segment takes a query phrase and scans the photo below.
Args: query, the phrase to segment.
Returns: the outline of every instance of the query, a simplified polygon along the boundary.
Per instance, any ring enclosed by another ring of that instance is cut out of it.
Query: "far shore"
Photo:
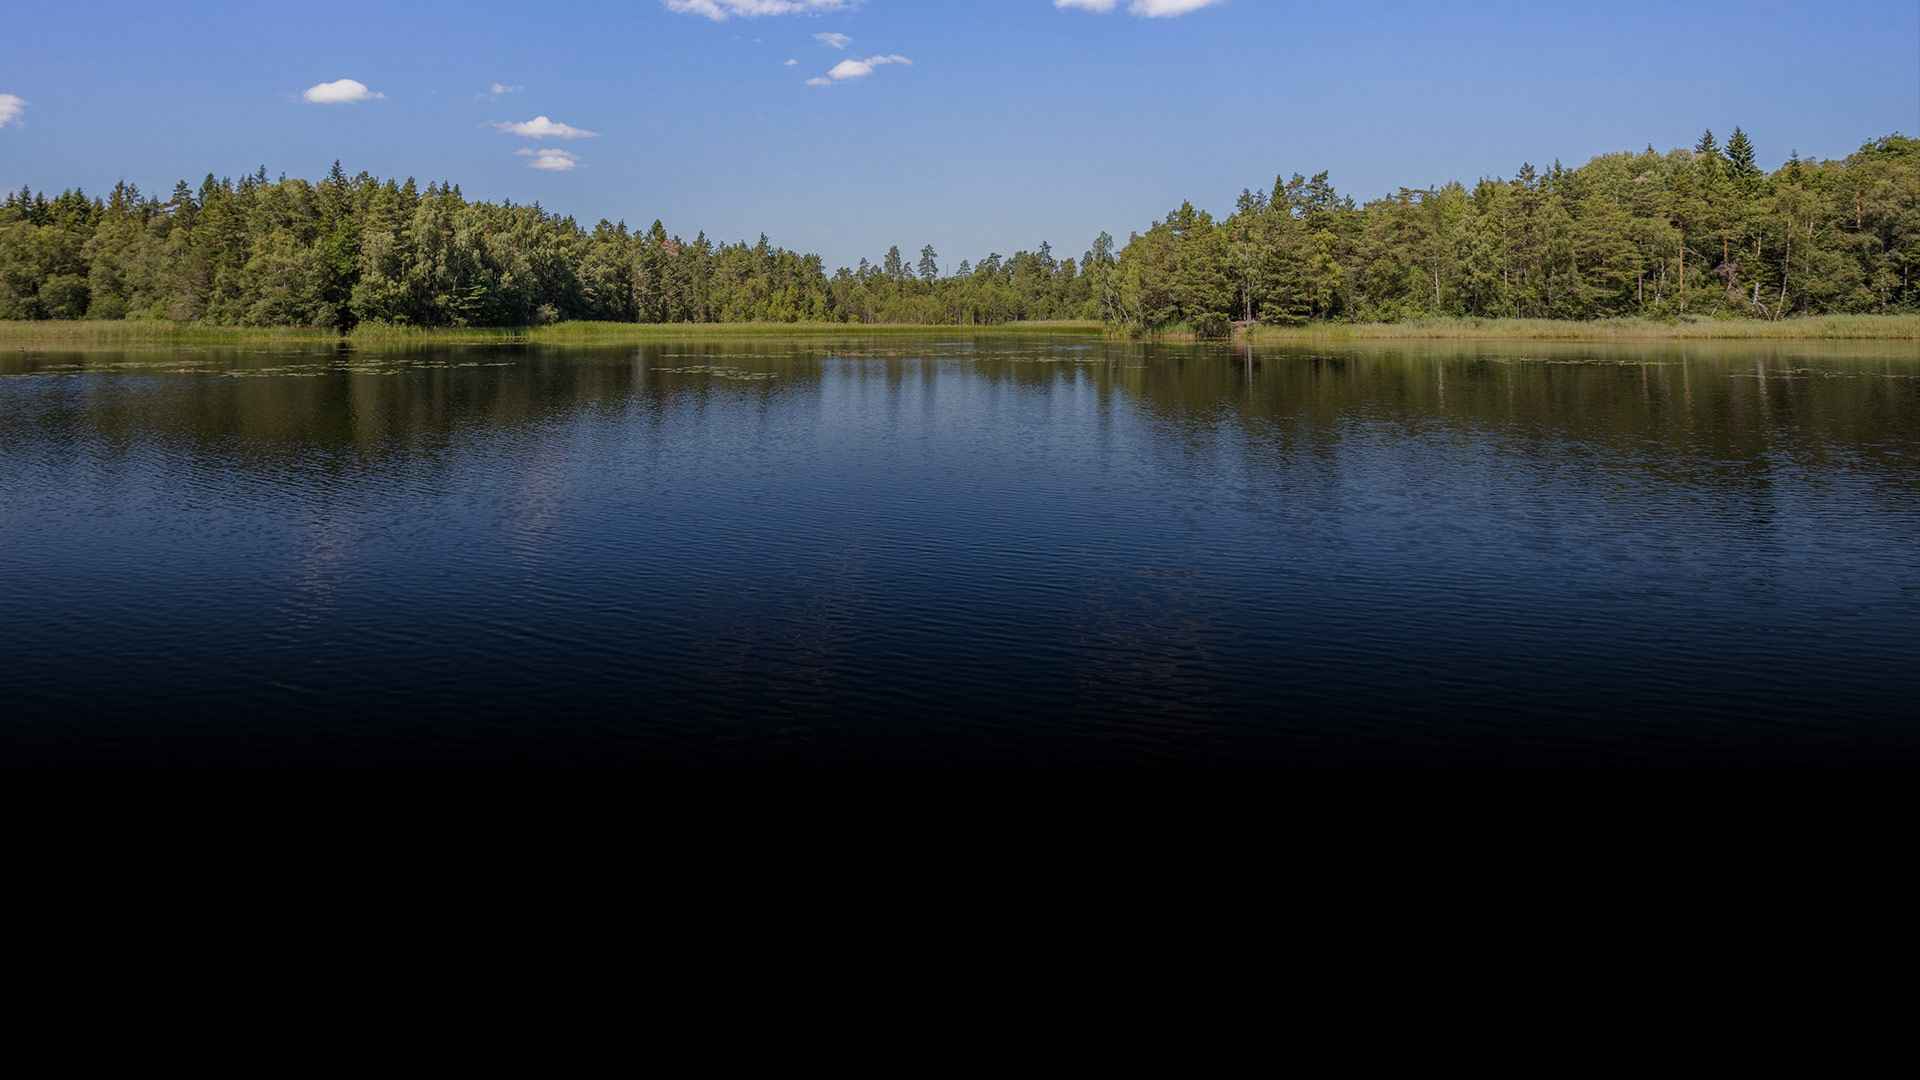
[[[530,328],[427,328],[366,324],[346,334],[329,328],[234,327],[146,320],[0,321],[0,351],[166,347],[343,344],[355,347],[514,344],[559,345],[615,345],[631,342],[741,338],[849,338],[881,336],[1065,334],[1123,339],[1129,335],[1091,320],[1004,323],[989,325],[805,323],[644,324],[573,322]],[[1671,341],[1920,341],[1920,315],[1826,315],[1776,321],[1711,319],[1616,319],[1585,321],[1530,319],[1420,319],[1389,323],[1315,323],[1299,326],[1248,325],[1234,329],[1234,341],[1262,345],[1402,340],[1614,342]],[[1147,335],[1142,340],[1172,342],[1198,340],[1188,329],[1176,327]]]
[[[1300,326],[1250,326],[1236,331],[1235,338],[1257,344],[1353,340],[1512,340],[1591,342],[1708,340],[1920,340],[1920,315],[1826,315],[1770,321],[1754,319],[1629,319],[1579,320],[1454,318],[1409,320],[1390,323],[1312,323]]]
[[[599,322],[569,322],[537,327],[463,328],[366,325],[345,333],[326,327],[239,327],[151,320],[0,321],[0,351],[139,348],[183,346],[348,345],[353,347],[460,345],[615,345],[629,342],[748,338],[843,338],[881,336],[1066,334],[1098,337],[1106,331],[1098,321],[1034,321],[987,325],[816,323],[688,323],[642,324]]]

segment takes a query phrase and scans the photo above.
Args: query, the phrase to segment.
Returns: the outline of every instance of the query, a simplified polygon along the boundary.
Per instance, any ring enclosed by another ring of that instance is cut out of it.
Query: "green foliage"
[[[590,230],[540,207],[467,201],[456,185],[349,176],[337,162],[323,180],[269,179],[264,170],[236,182],[207,177],[196,190],[182,181],[163,202],[122,183],[103,201],[72,190],[53,200],[24,189],[0,201],[0,320],[148,319],[242,327],[297,326],[345,331],[371,324],[384,336],[399,328],[526,327],[576,320],[630,323],[894,323],[992,325],[1022,320],[1099,317],[1097,288],[1072,259],[1056,262],[1049,248],[989,258],[953,276],[940,277],[937,254],[929,244],[911,268],[895,246],[880,267],[828,274],[818,257],[776,248],[763,235],[754,243],[714,244],[702,233],[689,243],[657,221],[644,231],[602,220]]]
[[[1669,319],[1691,315],[1780,319],[1799,314],[1920,312],[1920,141],[1893,134],[1838,162],[1791,161],[1770,176],[1755,167],[1749,136],[1737,128],[1723,151],[1710,131],[1690,150],[1602,155],[1578,169],[1522,167],[1512,179],[1408,189],[1361,205],[1336,193],[1324,174],[1277,179],[1270,192],[1243,191],[1232,214],[1219,223],[1187,203],[1131,239],[1106,277],[1116,284],[1101,317],[1140,334],[1199,325],[1215,313],[1282,326],[1329,320],[1372,322],[1433,319]]]
[[[1785,318],[1801,314],[1920,312],[1920,140],[1891,134],[1838,161],[1791,161],[1770,175],[1757,168],[1750,137],[1737,127],[1722,148],[1709,131],[1690,150],[1605,154],[1578,168],[1523,166],[1513,178],[1405,189],[1362,204],[1337,192],[1326,175],[1279,177],[1269,190],[1246,190],[1223,221],[1186,202],[1120,247],[1104,232],[1080,258],[1057,258],[1050,246],[962,262],[946,277],[930,244],[912,264],[896,245],[879,261],[828,273],[818,257],[774,247],[764,235],[751,244],[681,239],[657,221],[642,231],[602,220],[591,228],[537,206],[468,201],[456,185],[349,176],[337,163],[320,182],[266,176],[176,184],[165,201],[121,182],[102,200],[74,189],[52,198],[23,189],[0,200],[0,320],[160,320],[228,326],[519,328],[560,323],[835,323],[987,326],[1034,320],[1096,319],[1134,334],[1215,327],[1235,319],[1274,325],[1428,319]]]
[[[1195,337],[1201,339],[1224,339],[1230,336],[1232,328],[1231,321],[1223,314],[1208,312],[1195,317],[1192,323],[1192,331]]]

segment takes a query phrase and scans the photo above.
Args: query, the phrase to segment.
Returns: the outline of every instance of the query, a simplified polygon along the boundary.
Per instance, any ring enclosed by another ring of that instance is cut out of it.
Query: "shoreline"
[[[659,324],[570,322],[538,327],[438,328],[365,325],[345,334],[325,327],[239,327],[157,321],[50,320],[46,321],[0,321],[0,351],[96,349],[207,346],[331,345],[369,348],[454,345],[610,345],[631,342],[755,338],[811,338],[944,335],[987,336],[1049,335],[1102,336],[1107,329],[1098,321],[1042,321],[984,325],[824,323],[674,323]]]
[[[1644,319],[1569,320],[1452,318],[1411,320],[1393,323],[1323,323],[1294,327],[1260,326],[1236,329],[1232,340],[1256,345],[1298,342],[1407,340],[1615,342],[1716,341],[1905,341],[1920,341],[1920,315],[1823,315],[1777,321],[1710,319],[1671,321]]]
[[[752,338],[810,338],[955,335],[970,336],[1067,335],[1158,343],[1200,342],[1195,334],[1178,327],[1133,338],[1093,320],[1024,322],[988,325],[821,323],[687,323],[647,324],[571,322],[533,328],[432,328],[364,326],[345,334],[326,328],[217,326],[149,321],[0,321],[0,351],[202,346],[337,345],[359,348],[456,345],[612,345],[633,342]],[[1824,315],[1778,321],[1698,319],[1683,321],[1644,320],[1427,319],[1390,323],[1321,323],[1292,327],[1254,325],[1234,329],[1231,343],[1261,345],[1395,341],[1527,341],[1576,343],[1706,341],[1920,341],[1920,315]]]

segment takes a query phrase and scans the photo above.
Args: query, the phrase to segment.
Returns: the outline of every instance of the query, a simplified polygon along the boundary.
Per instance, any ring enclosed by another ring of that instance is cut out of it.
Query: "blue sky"
[[[350,171],[458,180],[470,196],[540,203],[591,222],[602,217],[731,240],[767,232],[777,243],[822,254],[832,266],[932,242],[948,264],[1049,241],[1076,256],[1103,227],[1121,239],[1187,198],[1217,212],[1278,173],[1329,171],[1341,190],[1366,198],[1406,185],[1513,173],[1523,161],[1580,163],[1599,151],[1690,145],[1702,127],[1748,129],[1768,166],[1788,155],[1838,156],[1893,130],[1920,134],[1920,6],[1914,0],[1585,4],[1238,0],[996,0],[567,0],[156,4],[98,0],[77,8],[27,4],[7,15],[0,60],[0,186],[102,190],[123,177],[164,192],[177,179],[252,171],[318,176],[337,156]]]

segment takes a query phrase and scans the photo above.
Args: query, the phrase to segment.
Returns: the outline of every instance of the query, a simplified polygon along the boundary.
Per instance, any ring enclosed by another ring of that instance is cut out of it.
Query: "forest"
[[[1120,245],[1103,232],[1079,258],[1056,256],[1050,245],[943,266],[932,246],[829,272],[820,258],[771,245],[673,236],[659,220],[644,230],[602,220],[590,227],[539,206],[468,200],[456,184],[348,175],[338,162],[319,182],[267,175],[178,183],[164,199],[123,181],[101,198],[73,189],[53,197],[23,189],[0,202],[0,320],[145,319],[228,326],[520,327],[575,320],[653,323],[827,322],[985,325],[1028,320],[1095,319],[1142,334],[1180,326],[1203,336],[1224,335],[1235,321],[1291,326],[1312,321],[1388,322],[1439,315],[1565,319],[1704,316],[1776,320],[1803,314],[1920,312],[1920,140],[1890,134],[1837,161],[1789,160],[1771,173],[1757,167],[1752,140],[1737,127],[1723,145],[1708,131],[1692,148],[1604,154],[1577,168],[1523,166],[1510,178],[1412,188],[1362,203],[1336,191],[1327,174],[1281,176],[1269,187],[1245,190],[1224,219],[1185,203]]]

